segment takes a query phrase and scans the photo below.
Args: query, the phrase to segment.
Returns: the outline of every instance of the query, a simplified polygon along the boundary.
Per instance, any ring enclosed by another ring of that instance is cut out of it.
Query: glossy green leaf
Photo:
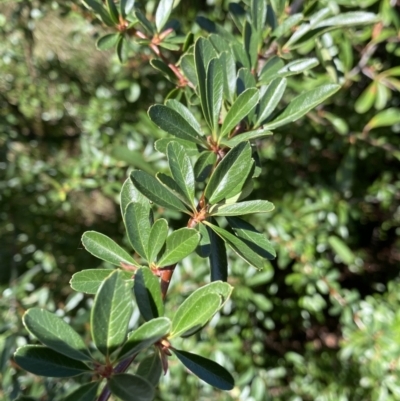
[[[119,23],[119,13],[115,3],[114,4],[114,0],[106,0],[107,8],[110,16],[114,23],[117,24]]]
[[[364,131],[368,131],[375,128],[392,126],[400,123],[400,108],[389,108],[382,111],[376,114],[368,123],[364,129]]]
[[[164,27],[167,22],[170,15],[172,11],[174,0],[160,0],[160,1],[157,8],[155,16],[155,22],[157,30],[160,33]]]
[[[246,52],[249,59],[250,64],[251,68],[255,68],[258,60],[258,52],[259,36],[259,32],[256,31],[248,21],[246,21],[244,27],[243,35],[244,47]]]
[[[83,234],[82,238],[82,242],[87,251],[100,259],[104,260],[110,263],[121,267],[123,263],[124,264],[135,266],[139,266],[137,262],[123,249],[112,240],[108,237],[100,233],[93,231],[88,231]]]
[[[373,81],[361,94],[356,101],[354,107],[356,111],[356,112],[361,114],[366,112],[371,108],[374,103],[376,97],[377,87],[377,82]]]
[[[209,181],[205,190],[205,196],[209,204],[215,204],[221,201],[236,187],[245,181],[246,177],[252,166],[251,151],[250,143],[246,142],[247,143],[241,143],[231,149],[215,169]]]
[[[190,53],[186,53],[180,60],[180,65],[185,76],[196,88],[198,84],[196,69],[195,64],[194,55]]]
[[[211,250],[210,245],[210,237],[208,232],[207,227],[202,224],[197,224],[195,228],[199,233],[200,233],[201,237],[200,241],[196,249],[196,252],[200,257],[205,258],[209,256]]]
[[[272,132],[270,130],[263,128],[245,132],[228,139],[222,139],[221,143],[230,147],[234,147],[241,143],[250,141],[266,137],[272,135]]]
[[[131,202],[126,208],[124,219],[129,240],[134,250],[144,259],[149,260],[147,252],[148,248],[149,235],[151,227],[150,222],[150,205],[146,205],[142,203]]]
[[[211,278],[212,282],[220,280],[223,281],[227,281],[228,277],[228,263],[225,242],[208,227],[207,226],[207,230],[209,234],[210,242],[210,253],[209,257]]]
[[[83,292],[89,294],[96,294],[102,282],[115,270],[111,269],[87,269],[82,271],[75,273],[72,277],[70,281],[71,288],[76,291]],[[121,271],[122,276],[124,281],[128,282],[130,286],[133,286],[133,279],[134,271]]]
[[[286,88],[287,80],[284,78],[276,78],[267,86],[261,87],[260,92],[260,101],[257,110],[257,120],[254,126],[257,127],[261,125],[272,113],[275,109],[281,99]]]
[[[165,62],[159,59],[153,59],[149,61],[153,68],[154,68],[163,74],[170,82],[175,83],[176,83],[177,79],[175,75]]]
[[[123,17],[124,18],[132,11],[135,1],[136,0],[121,0],[120,3],[120,13]]]
[[[187,155],[185,150],[179,143],[175,142],[171,142],[167,148],[167,154],[169,166],[172,176],[177,184],[180,188],[191,206],[195,209],[194,196],[195,198],[195,179],[192,165],[188,155]]]
[[[120,39],[120,34],[118,33],[114,33],[112,34],[108,34],[99,38],[96,43],[96,47],[100,50],[104,51],[116,46],[118,42]]]
[[[181,103],[179,101],[171,99],[172,100],[167,100],[166,105],[168,107],[174,110],[182,116],[186,121],[195,131],[197,133],[201,134],[201,136],[204,136],[201,126],[195,117],[189,109]],[[203,140],[203,145],[204,143],[204,138]]]
[[[152,24],[146,17],[140,9],[136,8],[134,9],[134,13],[137,19],[146,32],[148,34],[152,36],[153,36],[154,32],[154,28]]]
[[[237,216],[256,213],[266,213],[271,211],[274,209],[274,205],[270,202],[262,200],[256,200],[252,201],[247,201],[231,204],[222,204],[213,206],[208,213],[213,216]]]
[[[17,349],[14,355],[15,362],[22,368],[36,375],[51,377],[68,377],[75,376],[92,370],[82,362],[68,357],[44,346],[26,345]]]
[[[248,246],[246,242],[226,230],[219,227],[208,222],[205,222],[209,227],[227,243],[234,252],[248,263],[258,269],[262,270],[266,264],[265,260]]]
[[[235,101],[225,117],[224,121],[222,126],[220,135],[223,136],[228,135],[230,131],[246,117],[252,109],[256,106],[259,99],[259,91],[255,88],[250,88],[242,92]]]
[[[235,217],[228,217],[227,219],[230,226],[238,237],[239,237],[255,252],[262,257],[266,259],[271,260],[275,259],[276,255],[275,250],[271,244],[267,239],[264,234],[259,232],[249,223],[239,218]]]
[[[246,11],[242,6],[241,4],[237,3],[229,3],[229,11],[232,18],[239,31],[242,32],[244,23],[247,15]]]
[[[303,18],[303,14],[299,13],[297,13],[290,16],[286,19],[276,28],[274,30],[271,35],[273,37],[279,38],[284,36],[287,33],[294,27],[299,24],[299,23]]]
[[[41,342],[48,347],[73,359],[84,361],[90,361],[92,358],[81,336],[68,324],[54,314],[39,308],[31,308],[23,315],[23,322],[28,331],[36,337]]]
[[[143,318],[148,321],[150,320],[164,315],[164,306],[161,293],[159,278],[148,268],[140,268],[135,275],[134,292],[138,307]]]
[[[236,63],[238,66],[238,68],[243,68],[250,69],[251,67],[249,58],[242,44],[238,42],[232,42],[231,45],[234,56]],[[251,87],[256,85],[252,85],[248,87]]]
[[[201,182],[205,181],[209,176],[216,162],[217,158],[216,154],[214,152],[208,151],[210,152],[202,152],[199,158],[198,158],[194,167],[194,173],[196,181]]]
[[[64,397],[62,401],[94,401],[96,400],[97,392],[100,382],[92,382],[80,386],[79,388],[75,390],[71,393],[65,398]]]
[[[368,12],[358,11],[352,12],[342,13],[333,17],[328,18],[323,20],[314,26],[314,29],[331,26],[337,28],[355,26],[369,25],[378,22],[378,18],[376,14]]]
[[[120,360],[128,358],[151,346],[168,335],[171,330],[171,321],[165,317],[158,317],[160,318],[155,318],[145,323],[129,334],[127,340],[119,353],[118,358]]]
[[[142,203],[148,206],[149,201],[141,192],[136,189],[132,182],[130,178],[127,178],[124,183],[121,190],[120,195],[120,202],[121,214],[123,218],[125,214],[126,208],[131,202]]]
[[[203,357],[184,351],[173,349],[173,351],[180,361],[194,374],[207,383],[221,390],[231,390],[234,386],[234,379],[228,371],[220,365],[213,361]]]
[[[189,209],[193,210],[193,206],[191,202],[188,200],[186,195],[184,192],[175,180],[170,176],[166,174],[159,172],[156,176],[157,180],[176,196],[186,205],[187,205],[187,209]]]
[[[118,41],[116,49],[117,55],[120,63],[122,64],[126,62],[127,58],[127,40],[123,37],[125,36],[120,35],[119,41]]]
[[[94,343],[102,354],[108,356],[120,346],[122,345],[125,340],[129,321],[132,315],[133,309],[130,285],[123,280],[121,271],[116,270],[102,283],[96,295],[91,313],[91,332]]]
[[[204,144],[204,139],[202,138],[200,133],[196,131],[190,123],[179,113],[175,110],[169,107],[162,105],[155,105],[149,108],[148,114],[150,118],[157,126],[170,134],[182,139],[200,144],[200,145]]]
[[[157,264],[160,267],[171,265],[176,263],[180,261],[191,253],[195,250],[200,240],[200,234],[194,229],[186,228],[182,228],[175,231],[167,238],[165,250],[163,254]]]
[[[209,63],[207,68],[206,77],[206,90],[208,113],[209,118],[208,122],[214,133],[217,130],[220,113],[222,105],[223,93],[223,73],[221,64],[219,58],[213,58]]]
[[[115,25],[113,21],[107,11],[103,6],[101,2],[100,1],[92,0],[82,0],[85,5],[90,9],[92,9],[99,19],[104,22],[107,26],[113,26]]]
[[[155,390],[151,383],[145,379],[139,376],[125,373],[118,374],[112,375],[108,381],[108,385],[113,395],[114,395],[123,401],[152,401],[154,397]]]
[[[272,81],[272,80],[278,76],[278,71],[285,65],[282,59],[281,59],[276,56],[275,56],[271,58],[266,62],[261,70],[259,77],[259,82],[262,84],[267,84]]]
[[[145,172],[137,170],[131,172],[131,179],[134,184],[138,190],[150,200],[160,206],[177,211],[187,212],[187,209],[184,203],[175,195],[157,180],[156,178]]]
[[[232,104],[234,97],[236,89],[236,67],[235,60],[231,51],[225,51],[220,54],[219,59],[220,60],[223,72],[223,89],[225,98]]]
[[[247,89],[256,87],[256,82],[255,78],[251,72],[249,68],[240,68],[237,75],[237,95],[239,95]]]
[[[278,76],[283,77],[299,74],[317,66],[319,62],[317,58],[308,58],[304,59],[299,59],[291,62],[286,65],[280,69],[277,73]]]
[[[156,141],[155,144],[155,149],[160,152],[164,154],[166,154],[167,150],[167,147],[169,143],[174,141],[179,143],[179,144],[185,148],[186,152],[190,157],[193,156],[198,156],[200,152],[203,148],[194,142],[189,141],[181,139],[174,137],[168,137],[166,138],[162,138]]]
[[[332,84],[326,84],[313,89],[294,98],[286,108],[272,121],[264,125],[264,129],[273,129],[294,121],[298,119],[338,91],[340,89],[340,85]]]
[[[154,386],[158,385],[162,371],[162,363],[158,352],[154,352],[153,354],[148,356],[141,361],[136,372],[136,374],[144,378],[150,382]]]
[[[252,0],[251,2],[250,15],[252,24],[254,27],[256,31],[261,32],[265,27],[266,18],[267,10],[267,4],[265,0]]]
[[[214,315],[220,308],[221,302],[221,297],[213,292],[194,299],[190,297],[181,304],[177,311],[176,311],[172,321],[172,329],[169,337],[173,338],[181,335],[185,335],[188,331],[194,332],[204,326]]]
[[[158,254],[161,250],[165,243],[166,239],[168,235],[168,222],[164,219],[157,219],[151,228],[149,235],[148,241],[147,250],[148,259],[149,263],[155,262]]]

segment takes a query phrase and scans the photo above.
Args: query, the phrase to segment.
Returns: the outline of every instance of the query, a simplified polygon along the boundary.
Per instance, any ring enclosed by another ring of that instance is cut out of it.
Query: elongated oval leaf
[[[207,226],[207,230],[209,234],[210,242],[210,252],[209,259],[210,263],[211,281],[216,281],[220,280],[223,281],[227,281],[228,275],[228,266],[227,255],[226,251],[225,242],[208,227]]]
[[[100,50],[107,50],[117,45],[117,44],[120,39],[120,34],[118,33],[111,33],[113,34],[108,34],[99,38],[96,43],[96,47]]]
[[[195,131],[203,136],[204,134],[199,123],[189,109],[181,103],[174,99],[171,99],[166,102],[166,106],[174,110],[182,116],[192,127]]]
[[[92,358],[81,336],[69,325],[57,316],[43,309],[37,308],[31,308],[23,315],[23,322],[28,331],[32,334],[45,345],[50,348],[73,359],[84,361],[90,361]]]
[[[200,241],[196,249],[196,252],[200,257],[205,258],[209,256],[210,254],[210,239],[207,227],[202,224],[197,224],[195,228],[195,229],[200,233],[201,237]]]
[[[202,145],[205,143],[205,140],[182,115],[173,109],[169,107],[162,105],[155,105],[151,106],[148,112],[150,119],[160,128],[170,134],[182,139],[193,142]]]
[[[201,297],[194,300],[189,297],[179,308],[176,312],[172,321],[172,327],[170,337],[171,338],[183,335],[189,331],[194,332],[204,326],[214,315],[220,308],[221,302],[221,297],[213,293],[205,294]]]
[[[264,129],[273,129],[294,121],[298,119],[307,113],[312,109],[334,94],[340,89],[340,85],[332,84],[326,84],[313,89],[296,97],[278,116],[276,119],[264,125]]]
[[[228,112],[225,118],[222,126],[220,135],[223,136],[227,135],[241,120],[243,120],[256,105],[259,99],[259,91],[255,88],[249,88],[240,94],[231,107]]]
[[[327,27],[332,26],[337,28],[341,27],[358,26],[367,25],[375,23],[379,20],[377,15],[373,13],[360,11],[350,12],[344,13],[325,19],[314,26],[315,29],[323,27]]]
[[[368,131],[374,128],[392,126],[392,125],[400,123],[400,108],[389,108],[384,110],[383,110],[377,114],[369,121],[364,130]]]
[[[26,345],[17,349],[14,355],[15,360],[18,365],[24,369],[32,373],[40,376],[55,377],[68,377],[75,376],[92,370],[82,362],[68,357],[44,346]]]
[[[124,373],[112,375],[108,382],[109,387],[113,395],[119,398],[123,401],[152,401],[154,397],[154,388],[150,382],[140,376]]]
[[[171,142],[175,141],[177,142],[185,148],[186,152],[189,156],[198,156],[199,154],[204,148],[199,146],[199,145],[194,142],[192,142],[174,137],[168,137],[166,138],[162,138],[156,141],[154,145],[155,149],[160,152],[164,154],[166,154],[168,144]]]
[[[188,212],[188,210],[182,201],[170,191],[155,178],[149,174],[142,171],[136,170],[131,173],[131,179],[134,184],[138,190],[150,200],[160,206],[165,207],[177,211]]]
[[[194,229],[186,228],[182,228],[175,231],[167,238],[166,243],[166,247],[164,252],[157,264],[160,267],[171,265],[180,261],[191,253],[195,250],[200,240],[200,234]]]
[[[217,156],[214,152],[203,152],[197,160],[195,165],[194,168],[194,172],[196,181],[201,182],[205,181],[209,176],[216,162]]]
[[[171,13],[174,1],[175,0],[160,0],[159,4],[157,8],[155,18],[155,22],[157,30],[157,32],[161,32],[165,25]]]
[[[222,390],[231,390],[234,386],[234,379],[228,371],[220,365],[213,361],[203,357],[181,350],[173,349],[173,351],[180,361],[194,374],[207,383]]]
[[[76,291],[83,292],[89,294],[96,294],[102,282],[115,270],[111,269],[87,269],[76,273],[73,275],[70,281],[71,288]],[[128,282],[130,286],[133,286],[133,279],[134,271],[121,271],[122,277],[124,281]]]
[[[127,178],[124,183],[121,190],[120,195],[120,202],[121,214],[124,219],[126,208],[130,202],[142,203],[148,205],[149,201],[141,192],[136,189],[132,182],[130,178]]]
[[[156,174],[156,176],[157,180],[176,196],[188,207],[186,208],[193,210],[193,207],[191,203],[187,198],[187,197],[184,192],[175,180],[170,176],[166,174],[160,172]]]
[[[126,229],[130,243],[136,252],[144,259],[148,260],[148,256],[147,252],[148,248],[149,235],[151,227],[150,222],[150,204],[145,205],[141,203],[132,202],[127,206],[124,218]]]
[[[231,149],[228,153],[218,165],[214,171],[209,181],[205,190],[205,197],[211,205],[219,202],[225,198],[233,189],[245,181],[248,173],[252,167],[251,150],[250,144],[247,142],[245,143],[241,143]]]
[[[149,347],[168,335],[171,329],[171,321],[165,317],[160,317],[151,320],[145,323],[137,329],[129,334],[127,340],[119,353],[118,358],[119,360],[128,358]]]
[[[249,131],[233,137],[233,138],[228,139],[224,139],[220,142],[223,144],[230,147],[234,147],[241,143],[250,141],[266,137],[272,135],[272,132],[269,130],[264,128],[260,128],[260,129]]]
[[[102,21],[108,26],[113,26],[115,25],[109,14],[105,8],[103,7],[102,3],[95,0],[83,0],[83,4],[85,4],[88,8],[92,9],[97,16]]]
[[[168,233],[168,222],[164,219],[158,219],[154,224],[151,229],[149,236],[148,243],[148,247],[147,251],[149,263],[155,262],[158,254],[161,250],[165,243]]]
[[[138,263],[123,249],[110,238],[100,233],[93,231],[88,231],[83,234],[82,238],[82,242],[87,251],[95,256],[112,264],[119,266],[125,264],[134,266],[139,267]]]
[[[148,356],[141,361],[136,372],[136,374],[146,379],[155,386],[158,384],[162,371],[162,364],[161,359],[158,352],[154,352],[153,354]]]
[[[96,295],[91,313],[91,332],[93,340],[96,346],[103,355],[109,355],[125,341],[129,321],[131,317],[133,309],[130,287],[123,279],[120,271],[116,270],[103,282]]]
[[[266,213],[271,211],[274,209],[274,205],[270,202],[261,200],[257,200],[253,201],[248,201],[231,204],[216,205],[210,210],[209,214],[213,216],[238,216],[247,214],[258,213]]]
[[[284,63],[282,59],[281,59],[276,56],[275,56],[271,58],[265,63],[265,64],[262,69],[259,76],[259,82],[263,84],[267,84],[275,78],[277,77],[277,74],[280,69],[284,67]]]
[[[318,59],[314,58],[308,58],[306,59],[299,59],[291,62],[279,70],[277,74],[281,77],[284,77],[292,75],[299,74],[317,66],[319,63]]]
[[[206,76],[206,89],[207,103],[209,119],[209,124],[212,131],[215,132],[217,131],[219,117],[221,109],[223,96],[223,73],[221,64],[219,58],[213,58],[208,65]]]
[[[159,280],[152,272],[149,268],[140,268],[135,276],[134,291],[135,297],[141,314],[145,320],[150,320],[158,317],[164,315],[164,306],[161,293]]]
[[[97,390],[99,386],[100,382],[92,382],[81,386],[68,395],[66,398],[63,398],[63,401],[95,401],[97,393]]]

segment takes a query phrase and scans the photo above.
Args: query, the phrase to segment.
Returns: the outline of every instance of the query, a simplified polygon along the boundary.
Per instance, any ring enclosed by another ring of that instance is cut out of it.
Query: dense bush
[[[399,16],[392,0],[291,1],[269,1],[266,27],[256,41],[243,34],[252,66],[258,68],[257,86],[275,82],[278,90],[284,76],[287,84],[264,127],[273,129],[273,135],[252,141],[258,152],[257,173],[250,199],[267,199],[276,205],[273,213],[252,215],[248,221],[269,237],[278,256],[258,271],[229,251],[229,282],[235,289],[220,313],[198,335],[182,340],[182,348],[209,357],[224,366],[235,376],[235,386],[230,392],[220,392],[188,375],[175,359],[170,357],[169,372],[161,379],[155,398],[159,400],[187,399],[250,400],[400,400],[399,240],[400,212],[400,119]],[[12,356],[17,347],[36,341],[22,325],[22,317],[27,308],[42,307],[65,319],[89,344],[90,340],[89,318],[94,298],[72,290],[68,283],[72,275],[84,269],[112,267],[84,251],[79,238],[87,230],[99,231],[129,250],[118,205],[121,187],[133,167],[150,173],[169,172],[166,156],[154,149],[154,143],[168,134],[154,125],[145,112],[150,105],[174,98],[186,103],[206,128],[198,99],[193,94],[192,58],[179,59],[200,36],[220,34],[234,44],[246,18],[243,13],[259,2],[247,1],[228,6],[227,2],[176,2],[170,25],[178,35],[161,48],[164,58],[183,70],[181,80],[160,62],[156,62],[149,42],[137,40],[128,29],[123,40],[113,33],[116,22],[100,21],[89,7],[74,1],[21,1],[1,5],[0,80],[1,211],[0,215],[2,282],[0,345],[1,398],[5,400],[61,400],[85,380],[39,378],[21,369]],[[208,261],[193,253],[176,268],[168,295],[168,308],[174,309],[195,290],[209,281]],[[307,114],[297,122],[275,127],[273,121],[298,94],[338,82],[342,88],[321,105],[312,104]],[[174,230],[186,225],[187,221],[180,212],[153,208],[156,217],[165,216]],[[150,0],[137,5],[152,22],[158,3]],[[135,307],[130,325],[136,328],[140,311]],[[255,78],[238,74],[247,87],[257,85],[247,81]],[[226,112],[234,99],[225,99]],[[192,31],[183,44],[179,37]],[[117,51],[104,49],[117,43]],[[145,28],[137,23],[134,28],[146,32]],[[95,50],[95,41],[104,51]]]

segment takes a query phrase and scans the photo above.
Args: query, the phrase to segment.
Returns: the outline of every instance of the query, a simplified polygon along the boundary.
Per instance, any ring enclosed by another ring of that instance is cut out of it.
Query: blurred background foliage
[[[220,393],[201,383],[172,362],[169,374],[161,381],[157,400],[289,400],[293,401],[400,400],[400,66],[400,30],[399,3],[392,0],[297,0],[286,3],[286,13],[304,12],[305,16],[326,6],[348,11],[360,8],[380,14],[380,22],[371,27],[340,29],[304,43],[294,51],[299,56],[319,57],[321,66],[301,76],[290,77],[284,102],[324,81],[337,81],[344,86],[338,94],[298,122],[276,130],[273,136],[257,143],[262,169],[254,197],[271,201],[277,206],[272,215],[254,217],[252,223],[270,236],[279,256],[261,273],[232,256],[229,281],[236,287],[232,299],[199,337],[184,340],[186,349],[196,348],[196,352],[222,363],[234,374],[238,385],[229,393]],[[5,400],[56,400],[74,388],[74,382],[38,378],[20,370],[9,357],[17,346],[29,341],[20,319],[27,307],[40,306],[64,316],[86,337],[88,332],[88,314],[92,299],[70,289],[68,282],[74,272],[104,264],[84,251],[79,239],[84,231],[95,229],[123,243],[124,232],[118,206],[118,194],[129,169],[135,167],[151,172],[166,166],[164,156],[154,150],[153,141],[165,135],[149,121],[145,111],[152,103],[161,102],[174,87],[149,65],[150,51],[136,48],[123,66],[112,51],[100,52],[95,49],[95,40],[107,31],[78,0],[23,0],[0,2],[0,290],[0,399]],[[184,31],[201,32],[194,19],[201,13],[233,30],[233,22],[227,16],[228,3],[222,0],[189,2],[181,0],[174,12]],[[169,297],[170,305],[178,305],[189,292],[208,281],[208,266],[197,256],[186,259],[176,271]],[[184,223],[179,214],[169,214],[178,227]],[[145,1],[145,8],[150,14],[157,2]],[[178,55],[171,52],[170,57],[177,62]]]

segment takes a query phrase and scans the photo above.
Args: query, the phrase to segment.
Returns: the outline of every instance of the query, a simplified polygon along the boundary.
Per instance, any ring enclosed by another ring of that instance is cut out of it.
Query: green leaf
[[[241,143],[231,149],[215,169],[209,181],[205,190],[205,196],[209,204],[216,204],[222,200],[236,187],[245,181],[248,173],[252,167],[251,148],[249,142]]]
[[[208,151],[204,152],[202,152],[199,158],[198,158],[194,167],[194,172],[195,178],[197,182],[202,182],[206,180],[209,176],[215,164],[217,159],[217,155],[214,152]]]
[[[125,340],[129,321],[132,315],[133,309],[130,285],[123,280],[121,271],[116,270],[102,283],[96,295],[91,313],[91,332],[94,343],[102,354],[108,356],[120,346],[122,345]]]
[[[45,346],[26,345],[17,349],[14,355],[15,361],[20,367],[36,375],[51,377],[68,377],[75,376],[92,370],[82,362],[68,357],[57,352]]]
[[[259,99],[259,91],[255,88],[249,88],[240,94],[229,110],[225,118],[222,126],[220,135],[223,136],[228,135],[230,131],[246,117],[252,109],[256,106]]]
[[[377,91],[377,82],[373,81],[361,94],[356,101],[354,107],[355,111],[360,114],[367,112],[372,106],[375,100]]]
[[[134,290],[135,298],[141,314],[145,320],[149,321],[150,320],[164,315],[164,306],[161,293],[159,279],[149,268],[142,268],[137,271],[135,277]]]
[[[190,297],[186,299],[176,312],[172,321],[172,329],[169,338],[173,338],[181,335],[185,336],[186,332],[195,332],[205,325],[215,314],[220,309],[221,301],[221,297],[214,293],[209,293],[197,298],[192,298]]]
[[[378,17],[376,14],[368,12],[357,11],[353,12],[342,13],[333,17],[328,18],[323,20],[314,26],[314,29],[325,27],[333,27],[338,28],[356,26],[370,25],[379,21]]]
[[[173,349],[173,351],[181,362],[194,374],[207,383],[221,390],[231,390],[234,386],[234,380],[230,373],[224,368],[215,362],[206,358],[181,350]]]
[[[155,390],[151,383],[145,379],[139,376],[125,373],[112,375],[108,381],[108,385],[113,395],[119,398],[123,401],[152,401],[154,397]]]
[[[222,140],[221,143],[230,147],[234,147],[241,143],[250,141],[266,137],[272,135],[272,132],[267,129],[263,128],[259,129],[242,133],[231,138]]]
[[[276,253],[272,245],[266,238],[264,234],[259,232],[249,223],[239,218],[235,217],[228,217],[227,220],[229,224],[234,231],[236,235],[240,238],[255,252],[262,257],[266,259],[271,260],[275,259]]]
[[[252,0],[251,3],[251,8],[250,13],[252,24],[256,31],[261,32],[262,32],[265,27],[266,18],[267,10],[267,4],[265,0]]]
[[[89,294],[96,294],[102,282],[115,270],[111,269],[87,269],[82,271],[75,273],[72,277],[70,281],[71,288],[76,291],[83,292]],[[124,281],[128,282],[132,287],[133,284],[133,272],[127,271],[121,271],[122,276]]]
[[[266,213],[271,211],[274,209],[274,205],[270,202],[262,200],[255,200],[253,201],[246,201],[238,203],[230,204],[218,204],[212,207],[209,212],[209,215],[216,216],[237,216],[256,213]]]
[[[94,401],[96,400],[97,392],[100,382],[93,382],[82,385],[77,389],[71,393],[69,393],[67,397],[62,399],[64,400],[62,401]]]
[[[113,21],[109,15],[107,11],[103,6],[101,2],[96,0],[83,0],[84,5],[90,9],[92,9],[99,19],[104,22],[107,26],[113,26],[115,25]]]
[[[96,43],[96,47],[100,50],[104,51],[116,46],[120,38],[120,34],[118,33],[111,33],[113,34],[108,34],[99,38]]]
[[[186,205],[187,205],[187,208],[193,210],[193,206],[191,202],[188,200],[186,195],[176,181],[170,176],[166,174],[159,172],[156,176],[157,180],[169,190],[176,196]]]
[[[175,110],[169,107],[162,105],[155,105],[151,106],[148,112],[150,118],[158,127],[172,135],[185,140],[197,143],[197,144],[204,145],[205,140],[202,138],[200,133],[196,131],[188,120]]]
[[[235,93],[236,87],[236,67],[235,60],[233,56],[231,51],[225,51],[220,54],[219,59],[220,60],[223,72],[223,89],[225,98],[232,104]]]
[[[349,265],[353,264],[355,259],[355,256],[351,249],[339,238],[335,236],[331,236],[328,238],[328,242],[331,247],[334,251],[340,258],[343,262],[344,264]]]
[[[164,252],[157,264],[158,267],[168,266],[176,263],[180,261],[191,253],[195,250],[200,240],[200,234],[194,229],[186,228],[182,228],[175,231],[167,238],[166,243],[166,247]]]
[[[197,224],[195,228],[195,229],[200,233],[201,237],[200,241],[196,249],[196,252],[200,257],[205,258],[209,256],[211,251],[210,244],[210,239],[207,227],[202,224]]]
[[[305,93],[301,94],[291,101],[291,103],[272,121],[264,125],[264,129],[273,129],[294,121],[298,119],[338,91],[340,89],[340,85],[332,84],[326,84],[313,89]]]
[[[363,131],[368,131],[375,128],[382,127],[392,126],[400,123],[400,108],[389,108],[382,111],[376,114],[368,123],[365,127]]]
[[[175,195],[163,185],[155,178],[149,174],[142,171],[136,170],[131,172],[131,179],[134,184],[138,190],[150,200],[160,206],[173,210],[177,211],[181,211],[187,213],[188,211],[184,203]]]
[[[116,50],[119,61],[122,64],[126,62],[127,60],[127,40],[123,37],[125,36],[120,35],[119,41],[118,41]]]
[[[275,78],[276,78],[279,70],[284,67],[284,63],[282,59],[281,59],[276,56],[270,58],[264,65],[260,73],[259,78],[259,83],[263,84],[267,84]]]
[[[155,18],[155,22],[158,34],[159,33],[160,33],[164,27],[167,22],[170,15],[172,11],[174,0],[160,0],[159,4],[156,11]]]
[[[93,231],[88,231],[83,234],[82,238],[82,242],[87,251],[100,259],[104,260],[110,263],[118,266],[122,266],[122,264],[126,264],[138,267],[138,263],[123,249],[112,240],[108,237],[100,233]]]
[[[141,192],[136,189],[132,182],[130,178],[127,178],[124,183],[121,190],[120,195],[120,202],[121,214],[123,218],[125,214],[126,208],[131,202],[142,203],[146,205],[150,204],[147,198],[141,194]]]
[[[250,88],[256,87],[256,82],[254,77],[249,68],[240,68],[237,75],[237,94],[239,95],[247,89]]]
[[[154,352],[153,354],[148,356],[141,361],[136,372],[136,374],[144,378],[150,382],[154,386],[158,385],[162,371],[162,363],[158,352]]]
[[[109,12],[109,14],[114,23],[117,24],[119,23],[119,15],[118,10],[114,2],[114,0],[106,0],[107,7]]]
[[[132,202],[127,206],[124,218],[126,229],[130,243],[135,251],[144,259],[149,260],[147,252],[148,248],[149,235],[151,227],[150,222],[150,205],[141,203]]]
[[[208,227],[207,228],[209,234],[211,251],[209,256],[211,277],[212,282],[220,280],[223,281],[227,281],[228,275],[228,266],[227,255],[226,251],[225,242]]]
[[[155,144],[155,149],[160,152],[164,154],[166,154],[167,150],[167,147],[170,142],[177,142],[182,146],[184,147],[188,156],[195,156],[197,157],[202,149],[200,146],[193,142],[181,139],[174,137],[169,137],[165,138],[162,138],[156,141]]]
[[[303,18],[303,14],[299,13],[297,13],[290,16],[286,19],[276,28],[274,30],[271,35],[272,37],[279,38],[283,37],[286,33],[287,33],[294,27],[299,24],[299,23]]]
[[[258,53],[259,33],[252,26],[247,20],[244,27],[243,36],[244,47],[246,52],[249,59],[250,65],[252,69],[256,67],[258,59]]]
[[[126,359],[148,348],[168,335],[171,330],[171,321],[165,317],[158,317],[160,318],[155,318],[145,323],[137,329],[130,333],[129,332],[128,338],[118,355],[118,360]]]
[[[132,11],[135,1],[136,0],[121,0],[120,3],[120,13],[123,17],[124,18]]]
[[[209,118],[208,122],[210,127],[213,132],[217,132],[218,123],[222,104],[223,94],[223,73],[221,64],[219,58],[213,58],[209,63],[207,68],[206,79],[206,90],[208,113]]]
[[[190,53],[186,53],[180,60],[180,65],[185,76],[196,88],[198,84],[195,64],[194,55]]]
[[[319,63],[318,59],[314,58],[308,58],[304,59],[299,59],[291,62],[286,65],[280,69],[277,73],[278,76],[283,77],[299,74],[304,72],[318,65]]]
[[[73,359],[84,361],[90,361],[92,358],[81,336],[68,324],[54,314],[39,308],[31,308],[23,315],[23,322],[28,331],[32,334],[45,345],[50,348]]]
[[[195,179],[192,165],[188,155],[186,153],[185,149],[181,145],[176,142],[171,142],[167,148],[167,154],[169,166],[172,175],[177,184],[180,188],[185,196],[185,197],[194,210],[196,207],[194,202],[195,190]]]
[[[287,80],[284,78],[276,78],[267,86],[262,86],[260,92],[261,90],[261,96],[259,105],[257,111],[258,118],[254,126],[257,127],[263,124],[264,121],[270,116],[277,106],[282,97],[284,92],[286,88]]]
[[[139,22],[146,32],[148,34],[152,36],[154,35],[154,28],[152,24],[146,17],[142,12],[140,9],[136,8],[134,11],[134,13]]]
[[[223,239],[235,253],[248,263],[253,266],[260,270],[264,268],[266,261],[255,252],[241,239],[227,231],[206,221],[205,220],[204,224],[208,225],[211,229]]]
[[[250,69],[251,67],[249,58],[242,44],[237,42],[233,42],[235,43],[231,43],[232,50],[234,54],[235,61],[238,66],[238,68],[243,68]],[[256,85],[252,85],[248,87],[251,87]]]
[[[154,68],[163,74],[170,82],[175,83],[176,83],[177,79],[175,75],[165,62],[159,59],[153,59],[149,61],[153,68]]]
[[[165,243],[168,233],[168,223],[164,218],[156,220],[151,229],[149,234],[147,250],[148,259],[149,263],[155,262],[158,254],[161,250]]]

